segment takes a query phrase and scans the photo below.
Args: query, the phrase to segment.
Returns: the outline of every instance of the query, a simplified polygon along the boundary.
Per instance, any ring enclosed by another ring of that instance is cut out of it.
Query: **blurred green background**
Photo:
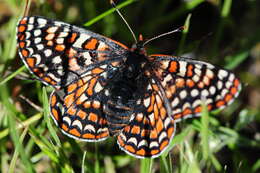
[[[24,66],[17,54],[15,29],[17,21],[22,15],[25,8],[25,0],[0,0],[0,157],[0,172],[88,172],[92,173],[137,172],[181,172],[260,172],[260,52],[260,1],[256,0],[137,0],[117,0],[118,7],[124,6],[120,10],[133,29],[136,35],[143,34],[144,38],[150,38],[154,36],[183,26],[186,20],[187,31],[181,33],[177,33],[155,40],[147,45],[148,54],[159,53],[184,56],[206,61],[231,70],[240,78],[243,84],[243,89],[238,99],[234,103],[224,110],[211,113],[204,112],[202,118],[190,119],[177,124],[177,132],[169,150],[158,159],[136,159],[119,150],[114,137],[99,143],[80,142],[62,135],[48,116],[48,94],[52,89],[43,85],[35,79]],[[39,15],[77,25],[101,34],[119,41],[130,47],[134,41],[129,31],[117,13],[112,13],[112,8],[108,0],[32,0],[29,11],[29,15]]]

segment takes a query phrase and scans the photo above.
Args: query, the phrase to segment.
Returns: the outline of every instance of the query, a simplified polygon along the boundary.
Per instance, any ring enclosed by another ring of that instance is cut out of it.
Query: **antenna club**
[[[178,29],[181,31],[185,30],[186,29],[188,28],[186,26],[182,26]]]
[[[144,39],[143,40],[143,35],[141,33],[139,36],[139,41],[143,41]]]

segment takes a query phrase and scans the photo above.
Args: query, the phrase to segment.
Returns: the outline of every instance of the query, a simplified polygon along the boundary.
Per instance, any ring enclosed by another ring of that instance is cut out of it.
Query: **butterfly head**
[[[132,45],[131,50],[132,51],[142,55],[146,55],[146,51],[144,47],[144,42],[143,37],[140,33],[139,37],[138,42]]]

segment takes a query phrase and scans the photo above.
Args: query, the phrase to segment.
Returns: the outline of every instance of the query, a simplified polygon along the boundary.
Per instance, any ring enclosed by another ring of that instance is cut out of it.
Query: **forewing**
[[[199,61],[194,60],[186,58],[179,58],[170,56],[158,55],[151,55],[151,58],[154,59],[155,67],[154,71],[159,79],[161,80],[161,84],[165,90],[166,96],[169,101],[171,105],[172,111],[172,117],[177,121],[197,115],[200,115],[202,108],[202,103],[205,103],[209,111],[210,110],[221,109],[233,102],[234,98],[238,96],[239,92],[241,89],[241,85],[240,81],[236,78],[234,74],[226,70],[217,67],[205,62]]]
[[[105,37],[84,29],[58,21],[52,20],[37,16],[33,16],[31,17],[24,17],[18,22],[17,31],[18,51],[22,59],[31,72],[37,76],[41,81],[58,89],[76,81],[88,71],[94,68],[115,60],[116,59],[124,59],[124,53],[129,49],[122,44]],[[114,64],[115,66],[119,64]]]
[[[163,94],[160,92],[159,87],[153,78],[146,89],[144,99],[136,101],[139,106],[136,111],[133,115],[132,120],[119,134],[117,138],[118,144],[122,150],[131,155],[139,158],[150,157],[157,157],[166,149],[174,135],[175,131],[175,124],[173,119],[169,116],[170,112],[167,111],[167,107],[166,102],[163,101]]]

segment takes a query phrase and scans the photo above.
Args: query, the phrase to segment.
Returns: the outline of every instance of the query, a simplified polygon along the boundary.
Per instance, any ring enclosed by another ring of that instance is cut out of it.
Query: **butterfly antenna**
[[[116,5],[113,0],[110,0],[110,3],[112,6],[116,11],[122,19],[130,31],[135,41],[135,43],[137,43],[137,39],[133,31],[130,26],[125,19],[119,10],[116,6]]]
[[[161,34],[154,37],[150,39],[149,39],[143,43],[143,47],[144,46],[148,43],[152,41],[162,37],[168,35],[172,34],[176,32],[180,32],[184,30],[186,28],[183,26],[180,27],[174,30]]]

